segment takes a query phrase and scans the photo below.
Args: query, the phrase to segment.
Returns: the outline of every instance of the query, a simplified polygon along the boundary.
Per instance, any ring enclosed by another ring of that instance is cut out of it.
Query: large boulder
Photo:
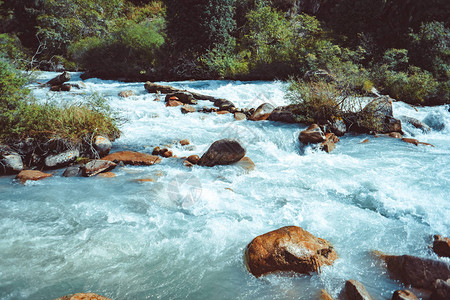
[[[98,135],[94,138],[94,142],[93,144],[95,149],[99,154],[101,156],[107,155],[110,151],[112,147],[112,143],[111,142],[107,137]]]
[[[64,152],[58,154],[52,155],[47,156],[44,161],[45,168],[48,169],[58,168],[66,166],[76,161],[76,160],[80,155],[80,153],[78,149],[74,149],[72,150],[68,150]]]
[[[330,242],[316,237],[302,228],[295,226],[288,226],[267,233],[259,236],[252,240],[245,250],[245,261],[248,269],[254,276],[259,277],[265,274],[284,271],[304,274],[308,274],[312,272],[319,272],[322,265],[331,265],[337,258],[337,254]]]
[[[336,135],[337,136],[343,136],[347,131],[347,127],[343,119],[341,118],[334,118],[334,119],[328,122],[330,131]]]
[[[440,235],[436,235],[434,236],[433,247],[433,251],[438,255],[442,257],[450,257],[450,239],[446,237],[438,236]]]
[[[295,106],[291,105],[287,105],[289,106],[281,106],[274,109],[270,115],[268,119],[268,120],[281,122],[288,123],[297,123],[297,117],[294,111],[296,110]]]
[[[373,299],[367,291],[362,283],[358,281],[352,279],[345,282],[345,291],[346,299],[349,300],[373,300]]]
[[[144,153],[128,151],[120,151],[122,152],[117,152],[110,154],[107,156],[102,158],[103,160],[107,160],[112,161],[117,163],[122,162],[125,164],[132,165],[151,165],[156,164],[161,162],[161,158],[160,157]]]
[[[387,96],[382,96],[373,100],[365,106],[359,114],[358,126],[362,131],[371,132],[387,133],[392,132],[401,132],[402,130],[401,121],[393,117],[393,111],[392,100]]]
[[[214,104],[214,106],[218,107],[220,111],[221,110],[226,110],[228,111],[235,107],[234,103],[228,100],[224,99],[215,99]]]
[[[112,299],[92,293],[76,293],[78,294],[73,294],[64,296],[56,299],[54,300],[110,300]]]
[[[423,131],[421,132],[427,133],[431,131],[431,129],[428,125],[417,119],[412,117],[405,116],[401,116],[400,119],[402,122],[410,124],[416,128],[417,128]]]
[[[70,73],[69,73],[65,71],[63,73],[48,81],[45,85],[50,86],[58,86],[63,84],[66,82],[70,81],[71,77]]]
[[[119,98],[120,97],[125,98],[130,97],[135,95],[134,91],[130,90],[125,90],[118,93]]]
[[[64,172],[63,172],[62,176],[65,177],[76,177],[80,175],[82,171],[82,168],[79,166],[68,166]]]
[[[306,145],[306,144],[313,143],[321,143],[325,141],[326,139],[325,135],[321,128],[316,124],[312,124],[306,129],[300,132],[299,139],[300,142]]]
[[[91,177],[96,175],[100,173],[109,171],[113,169],[117,166],[117,164],[108,160],[92,160],[85,165],[82,170],[82,175],[86,177]]]
[[[235,163],[242,159],[245,155],[246,151],[236,140],[224,139],[215,142],[211,145],[207,151],[203,154],[198,163],[198,165],[212,167],[216,165],[227,165]]]
[[[8,146],[0,145],[0,175],[5,174],[14,174],[18,173],[23,170],[24,165],[21,157],[18,153],[14,151]]]
[[[37,181],[43,179],[54,176],[51,174],[50,174],[35,170],[23,170],[25,171],[21,171],[15,178],[19,180],[23,183],[24,183],[29,180],[33,181]]]
[[[174,92],[176,93],[171,93],[167,94],[165,98],[165,102],[169,102],[167,101],[172,100],[175,98],[177,98],[176,100],[183,103],[184,104],[197,104],[197,102],[192,94],[188,92]]]
[[[433,291],[431,296],[431,300],[446,300],[450,299],[450,278],[445,281],[440,279],[435,281],[433,285]]]
[[[272,112],[276,109],[275,108],[272,104],[268,103],[262,103],[249,118],[249,120],[256,121],[267,120]]]
[[[435,281],[439,279],[446,280],[450,277],[450,264],[447,262],[437,260],[421,258],[408,255],[397,256],[391,255],[378,254],[379,257],[385,261],[388,270],[392,277],[399,280],[403,283],[418,288],[432,289]]]

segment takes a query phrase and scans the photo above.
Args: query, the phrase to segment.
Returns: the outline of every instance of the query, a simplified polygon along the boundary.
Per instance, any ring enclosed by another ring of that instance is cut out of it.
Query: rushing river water
[[[305,125],[269,122],[234,121],[233,116],[201,113],[182,114],[179,107],[166,108],[163,102],[152,101],[156,96],[146,92],[142,83],[127,83],[89,79],[82,90],[73,89],[70,93],[52,93],[45,89],[34,89],[37,98],[70,103],[81,99],[80,94],[97,92],[107,97],[109,104],[128,121],[121,126],[122,136],[114,142],[113,151],[125,149],[150,153],[155,146],[172,144],[173,153],[179,157],[203,153],[213,141],[227,137],[239,139],[257,168],[249,173],[236,166],[198,167],[186,168],[179,159],[164,159],[161,164],[147,167],[117,167],[115,178],[63,178],[59,169],[52,178],[23,185],[13,181],[13,176],[0,177],[0,299],[50,299],[76,292],[94,292],[116,299],[314,299],[323,287],[336,297],[347,280],[352,278],[362,282],[375,299],[390,299],[392,293],[403,286],[390,279],[385,270],[370,252],[375,249],[392,254],[406,254],[437,258],[429,248],[432,234],[450,235],[450,114],[447,107],[413,108],[400,102],[394,103],[394,116],[405,115],[423,120],[434,129],[428,134],[404,124],[406,134],[436,146],[416,146],[389,138],[375,138],[364,135],[346,135],[331,154],[300,147],[298,135]],[[317,236],[332,242],[340,257],[333,266],[322,268],[322,273],[308,276],[271,275],[256,280],[246,269],[243,258],[244,248],[256,236],[287,225],[300,226]],[[256,107],[264,101],[283,106],[286,83],[279,82],[189,81],[168,83],[173,86],[229,99],[239,107]],[[116,95],[122,90],[133,90],[137,95],[122,99]],[[184,147],[172,142],[188,138],[192,144]],[[42,73],[39,80],[46,81],[56,73]],[[156,182],[137,183],[134,179],[153,178]],[[198,107],[211,106],[211,102],[199,101]],[[79,74],[75,73],[71,82],[80,83]],[[368,137],[369,143],[360,143]]]

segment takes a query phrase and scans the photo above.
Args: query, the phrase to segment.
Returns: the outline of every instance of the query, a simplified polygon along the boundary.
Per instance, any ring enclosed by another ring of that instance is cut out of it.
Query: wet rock
[[[433,287],[433,291],[430,299],[433,300],[446,300],[450,299],[450,278],[445,281],[441,279],[439,279],[434,282]]]
[[[188,92],[174,92],[176,93],[171,93],[167,94],[165,98],[165,102],[167,102],[173,98],[173,97],[177,98],[176,100],[183,103],[184,104],[197,104],[197,102],[194,98],[192,94]]]
[[[330,121],[329,120],[329,125],[330,131],[336,135],[337,136],[343,136],[347,131],[347,127],[343,119],[341,118],[335,118],[334,120]]]
[[[107,160],[92,160],[85,165],[82,170],[82,175],[85,177],[91,177],[96,175],[100,173],[109,171],[113,169],[117,166],[117,164],[111,161]]]
[[[272,112],[276,109],[275,108],[272,104],[268,103],[265,103],[260,105],[250,117],[249,120],[256,121],[267,120]]]
[[[185,146],[190,144],[190,141],[188,139],[184,139],[179,142],[181,144],[179,145]]]
[[[181,112],[184,114],[196,112],[196,109],[193,107],[189,105],[183,105],[185,106],[181,107]]]
[[[332,140],[328,140],[328,139],[322,143],[320,147],[322,151],[324,151],[328,153],[331,153],[335,148],[336,147],[334,142]]]
[[[402,138],[401,140],[404,142],[416,145],[417,147],[420,143],[422,145],[426,145],[434,147],[432,144],[430,144],[418,141],[417,139],[409,138]]]
[[[79,166],[70,166],[66,168],[66,169],[62,175],[64,177],[76,177],[80,175],[82,170],[83,169]]]
[[[328,292],[322,289],[320,292],[319,296],[319,300],[334,300]]]
[[[107,137],[101,136],[97,136],[94,138],[94,142],[93,145],[95,149],[99,154],[101,156],[103,156],[109,153],[112,147],[112,143],[111,142]]]
[[[127,98],[128,97],[133,96],[135,95],[134,91],[130,90],[124,90],[126,91],[122,91],[118,93],[118,96],[123,98]]]
[[[442,257],[450,257],[450,239],[446,237],[443,237],[439,235],[435,235],[434,237],[433,246],[433,251],[438,255]]]
[[[242,168],[246,171],[249,172],[254,170],[255,169],[255,165],[253,161],[248,157],[244,157],[236,163],[236,165]]]
[[[446,126],[445,121],[445,117],[441,112],[435,111],[431,111],[433,112],[428,113],[426,117],[424,118],[423,122],[434,130],[438,131],[442,131]]]
[[[402,122],[410,124],[416,128],[420,129],[425,133],[430,132],[431,130],[431,128],[427,125],[419,120],[418,119],[406,116],[401,116],[400,119]]]
[[[392,100],[387,96],[382,96],[373,100],[368,104],[364,108],[361,113],[361,118],[358,122],[358,126],[364,131],[369,132],[378,132],[382,133],[395,132],[402,132],[401,121],[393,117],[393,113]]]
[[[144,178],[142,179],[137,179],[133,180],[133,181],[141,183],[150,182],[155,182],[155,179],[151,178]]]
[[[119,162],[123,162],[124,164],[133,165],[151,165],[156,164],[161,162],[161,158],[158,157],[153,155],[143,153],[128,151],[120,151],[122,152],[117,152],[110,154],[102,159],[112,161],[117,163]]]
[[[154,148],[152,152],[152,155],[160,155],[161,149],[161,148],[157,146],[157,147]]]
[[[98,177],[108,178],[112,178],[116,177],[116,174],[112,172],[105,172],[98,174]]]
[[[216,112],[219,116],[220,115],[230,114],[230,112],[225,110],[221,110]]]
[[[54,155],[50,155],[46,157],[44,161],[45,167],[47,169],[58,168],[66,166],[76,161],[76,160],[80,155],[80,153],[78,149],[72,149],[74,150],[70,150]]]
[[[56,300],[111,300],[110,298],[104,297],[97,294],[91,293],[78,293],[76,294],[68,295],[55,299]]]
[[[206,152],[200,159],[198,163],[201,166],[206,166],[211,167],[217,165],[227,165],[238,162],[240,160],[244,157],[246,152],[244,148],[237,141],[228,139],[223,139],[217,141],[212,144]]]
[[[308,274],[312,272],[319,272],[322,265],[331,265],[337,259],[337,255],[332,246],[328,241],[316,237],[302,228],[295,226],[287,226],[256,237],[246,248],[245,253],[245,259],[248,269],[254,276],[259,277],[265,274],[283,271],[294,272],[304,274]]]
[[[220,111],[221,110],[229,110],[233,107],[235,107],[234,103],[228,100],[224,99],[216,99],[214,102],[214,106],[218,107]]]
[[[170,100],[166,102],[166,107],[173,107],[182,106],[183,104],[182,102],[175,100]]]
[[[68,84],[64,84],[60,85],[55,85],[51,86],[50,91],[59,92],[64,91],[69,92],[71,89],[72,85]]]
[[[235,114],[234,112],[234,116],[235,120],[239,121],[241,120],[245,120],[247,118],[245,114],[240,112],[236,112]]]
[[[408,255],[397,256],[389,255],[385,255],[381,253],[377,253],[378,256],[385,261],[388,270],[392,277],[399,280],[403,283],[418,288],[432,289],[435,281],[439,279],[446,280],[450,277],[450,264],[443,261],[421,258]]]
[[[51,174],[50,174],[35,170],[23,170],[25,171],[21,171],[15,178],[19,180],[23,183],[24,183],[29,180],[33,181],[37,181],[43,179],[54,176]]]
[[[367,291],[362,283],[355,280],[347,280],[345,286],[345,295],[347,296],[347,300],[373,300],[373,299]]]
[[[166,94],[175,93],[179,91],[179,90],[174,88],[170,86],[165,86],[156,84],[149,81],[144,84],[144,88],[150,93],[161,93]]]
[[[173,152],[167,149],[163,149],[162,151],[161,149],[161,153],[160,155],[165,158],[168,158],[173,156]]]
[[[71,77],[71,75],[67,72],[63,72],[63,73],[48,81],[45,85],[50,86],[59,86],[65,83],[66,82],[70,81]]]
[[[24,167],[23,162],[21,157],[18,153],[14,151],[8,146],[0,145],[0,175],[5,174],[14,174],[18,173],[23,170]]]
[[[403,138],[401,134],[398,132],[392,132],[388,133],[388,136],[392,138],[401,139]]]
[[[190,155],[187,159],[187,161],[195,165],[196,163],[197,165],[200,159],[198,155]]]
[[[195,165],[187,160],[185,160],[183,164],[184,164],[184,166],[188,167],[192,167]]]
[[[304,144],[315,143],[320,143],[325,141],[326,140],[325,135],[320,127],[316,124],[312,124],[312,125],[307,128],[307,129],[300,132],[299,138],[300,142]]]
[[[419,300],[415,294],[408,290],[398,290],[396,291],[395,291],[392,297],[392,300]]]
[[[291,105],[287,105],[289,106],[283,106],[275,108],[270,115],[268,119],[268,120],[281,122],[288,123],[297,123],[297,117],[295,113],[294,114],[295,106]]]

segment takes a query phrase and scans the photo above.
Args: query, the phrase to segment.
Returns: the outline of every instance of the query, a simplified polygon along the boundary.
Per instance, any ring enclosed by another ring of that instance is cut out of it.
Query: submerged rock
[[[23,184],[24,183],[29,180],[33,181],[37,181],[43,179],[54,176],[51,174],[50,174],[35,170],[23,170],[25,171],[21,171],[16,177],[16,179],[20,180]]]
[[[391,300],[419,300],[415,294],[408,290],[398,290],[394,292],[394,293]]]
[[[76,160],[80,155],[80,153],[78,149],[74,149],[72,150],[68,150],[62,153],[47,156],[44,161],[45,167],[46,169],[58,168],[66,166],[76,161]]]
[[[76,294],[68,295],[55,299],[56,300],[110,300],[112,299],[92,293],[78,293]]]
[[[82,172],[83,176],[87,177],[91,177],[96,175],[100,173],[109,171],[113,169],[117,166],[117,164],[108,160],[93,160],[89,162],[83,167]]]
[[[129,96],[133,96],[136,94],[131,90],[124,90],[126,91],[122,91],[118,93],[118,96],[124,98],[131,97]]]
[[[433,130],[440,131],[444,130],[446,126],[445,119],[445,117],[442,112],[435,111],[431,111],[433,112],[428,113],[426,117],[424,118],[423,122],[433,129]]]
[[[18,153],[14,151],[8,146],[0,145],[0,175],[5,174],[14,174],[18,173],[23,170],[24,167],[23,162],[21,157]]]
[[[128,151],[120,151],[122,152],[117,152],[110,154],[102,159],[112,161],[117,163],[119,162],[123,162],[124,164],[133,165],[151,165],[156,164],[161,162],[161,158],[157,156],[152,155],[143,153]]]
[[[249,118],[249,120],[256,121],[267,120],[271,114],[275,109],[275,108],[272,104],[268,103],[262,103]]]
[[[255,165],[253,161],[248,157],[244,157],[236,163],[236,165],[242,168],[247,172],[249,172],[255,169]]]
[[[435,281],[439,279],[446,280],[450,277],[450,264],[443,261],[421,258],[408,255],[397,256],[389,255],[385,255],[381,253],[377,253],[378,256],[385,261],[388,270],[392,277],[399,280],[403,283],[418,288],[432,289]]]
[[[410,124],[416,128],[420,129],[425,133],[427,133],[431,131],[431,128],[427,125],[419,120],[418,119],[406,116],[401,116],[400,119],[402,122]]]
[[[325,290],[322,289],[320,292],[319,296],[319,300],[333,300],[333,299],[329,293]]]
[[[193,107],[189,105],[185,105],[181,107],[181,112],[184,114],[196,112],[196,109]]]
[[[433,246],[433,251],[438,255],[442,257],[450,257],[450,239],[446,237],[443,237],[439,235],[435,235],[434,237]]]
[[[215,142],[211,145],[207,151],[203,154],[198,163],[201,166],[206,166],[211,167],[217,165],[227,165],[235,163],[242,159],[245,155],[246,151],[237,141],[228,139],[223,139]]]
[[[320,143],[325,141],[326,139],[325,135],[320,127],[316,124],[312,124],[306,129],[300,132],[299,138],[300,142],[304,144],[315,143]]]
[[[330,242],[316,237],[302,228],[295,226],[287,226],[256,237],[246,248],[245,253],[245,262],[250,273],[257,277],[265,274],[284,271],[304,274],[308,274],[312,272],[319,272],[322,265],[330,265],[337,259],[337,255]]]
[[[345,282],[345,294],[347,298],[347,300],[373,300],[373,299],[367,291],[362,283],[358,281],[352,279]]]

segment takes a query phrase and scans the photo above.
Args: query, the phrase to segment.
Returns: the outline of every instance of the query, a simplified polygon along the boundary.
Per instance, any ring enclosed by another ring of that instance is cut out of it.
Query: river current
[[[82,82],[78,73],[72,73],[72,82],[80,84],[83,89],[57,93],[32,86],[34,95],[41,101],[72,103],[82,100],[82,95],[96,92],[106,97],[110,105],[125,121],[121,126],[122,136],[113,143],[113,151],[130,150],[151,153],[155,146],[169,145],[177,157],[201,154],[215,141],[227,137],[239,140],[257,167],[249,173],[237,166],[185,167],[179,158],[163,159],[161,164],[146,167],[136,166],[117,167],[115,178],[63,178],[61,169],[54,171],[55,177],[23,185],[13,180],[14,176],[0,176],[0,299],[51,299],[77,292],[93,292],[115,299],[316,299],[319,289],[325,289],[336,297],[348,279],[360,280],[375,299],[390,299],[394,291],[404,286],[389,278],[383,266],[371,254],[372,249],[397,255],[407,254],[438,259],[429,247],[434,233],[450,237],[450,115],[446,106],[415,108],[401,102],[394,102],[394,115],[415,117],[432,127],[430,134],[403,123],[405,135],[436,146],[417,146],[390,138],[346,134],[331,154],[300,146],[298,134],[306,125],[269,122],[235,121],[232,114],[224,115],[198,113],[182,114],[179,107],[165,107],[164,102],[153,101],[156,95],[145,92],[144,83],[128,83],[90,79]],[[246,245],[256,236],[287,225],[300,226],[316,236],[330,240],[340,257],[332,266],[323,267],[320,274],[296,276],[290,275],[270,275],[257,279],[246,270],[243,256]],[[285,98],[285,82],[185,81],[161,83],[231,100],[239,107],[255,107],[264,102],[280,105],[288,104]],[[116,96],[122,90],[132,90],[137,94],[126,99]],[[38,76],[43,83],[58,74],[45,72]],[[175,141],[189,139],[191,144],[183,147]],[[207,101],[199,101],[198,108],[213,105]],[[144,178],[152,178],[156,182],[135,182]]]

